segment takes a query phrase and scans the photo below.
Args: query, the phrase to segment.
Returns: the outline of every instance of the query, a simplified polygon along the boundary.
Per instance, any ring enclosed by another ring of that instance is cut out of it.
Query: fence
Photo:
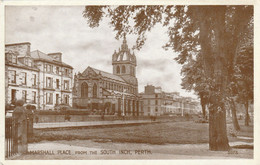
[[[5,118],[5,134],[6,150],[5,157],[7,158],[14,155],[18,153],[18,124],[11,118]]]

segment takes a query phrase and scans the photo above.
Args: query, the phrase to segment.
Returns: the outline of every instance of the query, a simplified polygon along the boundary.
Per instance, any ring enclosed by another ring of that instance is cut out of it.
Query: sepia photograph
[[[5,92],[2,97],[5,103],[5,131],[1,131],[4,136],[4,160],[168,160],[203,160],[207,159],[254,160],[254,21],[254,5],[77,5],[4,5],[4,76]]]

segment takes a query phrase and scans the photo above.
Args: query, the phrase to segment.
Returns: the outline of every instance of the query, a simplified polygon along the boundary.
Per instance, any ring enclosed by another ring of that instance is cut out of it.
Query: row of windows
[[[116,72],[117,74],[126,73],[126,69],[125,65],[122,65],[120,69],[120,66],[117,66],[116,68]],[[135,68],[132,66],[130,66],[130,75],[133,75],[134,77],[135,73]]]
[[[106,82],[106,80],[103,84],[103,86],[105,89],[117,91],[123,92],[125,89],[125,92],[130,93],[135,93],[135,89],[131,87],[127,86],[120,85],[110,82]]]
[[[12,54],[8,54],[6,57],[6,61],[8,61],[10,63],[17,64],[17,56]]]
[[[151,107],[148,107],[148,112],[151,112]],[[155,111],[156,112],[158,112],[158,108],[156,106]]]
[[[9,70],[9,74],[10,82],[13,84],[17,84],[17,76],[16,71],[11,70],[10,72]],[[21,85],[27,85],[27,76],[28,76],[26,72],[22,72],[20,73],[21,75],[20,77],[21,81]],[[46,88],[53,88],[53,78],[49,77],[46,77]],[[63,87],[64,90],[69,90],[70,88],[69,84],[70,84],[69,80],[64,80]],[[32,81],[32,86],[36,86],[37,84],[37,76],[36,74],[32,74],[32,78],[31,83]],[[60,89],[60,80],[58,79],[56,79],[56,89]]]
[[[12,54],[8,54],[6,57],[6,61],[10,63],[17,64],[18,60],[18,57],[16,55]],[[33,67],[33,59],[29,57],[23,57],[21,62],[27,66]]]
[[[45,67],[45,72],[51,73],[56,73],[54,74],[61,75],[62,75],[62,68],[58,66],[54,67],[54,66],[50,64],[46,64]],[[64,68],[63,75],[65,76],[72,77],[72,70],[70,69]],[[54,68],[55,68],[55,72],[54,72]]]
[[[53,84],[53,78],[49,77],[46,77],[46,88],[53,88],[53,87],[54,82]],[[64,90],[69,90],[70,88],[69,84],[70,84],[69,80],[64,80],[63,87]],[[60,80],[58,79],[56,79],[56,89],[60,89],[61,85],[60,84]]]
[[[17,75],[16,71],[12,70],[11,71],[10,69],[9,74],[10,83],[15,84],[17,84]],[[27,85],[27,76],[28,76],[26,72],[21,72],[20,75],[21,85]],[[31,78],[32,86],[36,86],[37,82],[37,76],[36,74],[32,74],[32,80]]]
[[[88,98],[89,96],[88,90],[89,91],[88,87],[89,87],[87,83],[85,82],[83,82],[81,86],[81,97],[84,98]],[[92,97],[95,98],[97,97],[97,91],[98,93],[97,89],[97,86],[98,85],[94,84],[92,90]]]
[[[37,100],[37,95],[36,91],[32,91],[31,96],[31,98],[28,98],[28,92],[26,90],[22,90],[22,100],[26,103],[36,104]],[[53,104],[53,93],[46,93],[46,103],[49,104]],[[16,96],[17,90],[13,89],[11,91],[11,102],[15,102],[17,100]],[[68,104],[69,104],[69,95],[64,95],[63,103]],[[56,94],[56,98],[55,101],[56,99],[56,104],[59,104],[59,94]],[[30,101],[27,100],[31,99],[30,100]]]
[[[144,104],[149,105],[158,105],[159,103],[159,101],[157,100],[154,101],[154,100],[147,99],[149,100],[144,100]]]
[[[22,90],[22,100],[26,103],[28,103],[28,92],[26,90]],[[11,91],[11,102],[15,102],[17,100],[16,96],[17,90],[13,89]],[[36,102],[36,98],[37,96],[35,91],[32,91],[31,100],[30,98],[31,102],[29,103],[35,104]]]
[[[17,56],[12,54],[8,54],[6,57],[8,58],[6,60],[10,63],[17,64]],[[23,63],[28,66],[32,67],[33,65],[33,60],[30,58],[26,57],[23,59]],[[54,66],[50,64],[46,64],[45,67],[45,72],[52,73],[54,73]],[[72,77],[72,70],[67,68],[64,68],[63,75],[65,76]],[[62,73],[61,67],[56,66],[55,69],[55,74],[59,75],[63,74]]]
[[[117,74],[124,73],[126,72],[126,69],[125,66],[123,65],[120,70],[120,66],[117,66],[117,69],[116,69],[117,70]],[[120,71],[121,70],[121,71]]]
[[[53,104],[53,93],[46,93],[46,103],[49,104]],[[63,103],[68,104],[69,104],[69,95],[64,95]],[[59,96],[60,98],[59,94],[56,94],[55,97],[56,102],[54,103],[58,105],[60,103],[59,100]]]

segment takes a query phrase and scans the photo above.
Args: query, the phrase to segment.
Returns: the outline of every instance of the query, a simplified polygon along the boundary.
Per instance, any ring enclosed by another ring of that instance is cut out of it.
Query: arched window
[[[97,85],[95,83],[93,86],[93,97],[96,98],[97,96]]]
[[[81,97],[83,98],[87,98],[88,96],[88,84],[85,82],[83,82],[81,86]]]
[[[122,73],[125,73],[126,71],[126,69],[124,65],[122,67]]]
[[[118,65],[116,71],[117,69],[117,73],[120,73],[120,67]]]

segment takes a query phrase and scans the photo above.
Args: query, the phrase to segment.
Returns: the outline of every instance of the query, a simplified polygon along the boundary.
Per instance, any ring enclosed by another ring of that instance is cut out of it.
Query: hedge
[[[34,112],[38,115],[88,115],[90,114],[90,110],[77,110],[79,109],[75,110],[72,109],[68,110],[57,111],[49,110],[37,110]]]

